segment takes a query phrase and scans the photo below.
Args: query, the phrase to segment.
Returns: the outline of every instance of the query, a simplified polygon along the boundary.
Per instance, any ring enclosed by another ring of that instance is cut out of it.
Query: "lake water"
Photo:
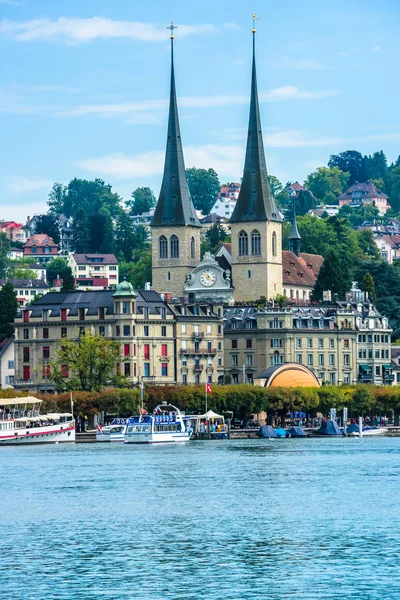
[[[183,600],[300,599],[400,599],[400,438],[363,439],[254,440],[206,441],[174,446],[140,446],[117,444],[86,444],[0,448],[0,540],[0,600],[99,599]]]

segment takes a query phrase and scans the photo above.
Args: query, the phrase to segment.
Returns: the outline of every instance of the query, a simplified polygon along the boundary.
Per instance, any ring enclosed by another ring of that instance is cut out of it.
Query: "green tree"
[[[51,212],[58,214],[66,214],[69,218],[72,214],[72,207],[67,206],[66,199],[67,191],[67,187],[62,184],[58,183],[54,183],[53,187],[49,194],[48,201],[47,203]]]
[[[304,215],[308,213],[311,209],[317,207],[317,201],[315,197],[311,191],[307,190],[300,190],[295,200],[296,210],[296,215]],[[292,208],[291,212],[293,213],[293,201],[292,204]]]
[[[389,169],[387,180],[387,185],[389,197],[389,201],[392,208],[395,214],[398,214],[400,211],[400,166],[394,166]]]
[[[8,272],[8,276],[13,279],[25,279],[36,280],[37,278],[36,272],[28,268],[25,268],[11,267]]]
[[[59,278],[66,281],[70,285],[72,274],[71,268],[69,267],[67,262],[65,258],[59,257],[55,257],[48,263],[46,271],[46,276],[48,282],[51,286],[53,281]]]
[[[338,216],[345,218],[349,221],[353,228],[362,225],[366,221],[374,222],[378,218],[379,214],[379,210],[372,204],[364,204],[356,208],[354,208],[348,205],[344,205],[340,208]]]
[[[8,257],[7,255],[10,248],[10,243],[5,232],[1,232],[0,235],[0,278],[4,278],[7,269],[8,261]]]
[[[75,289],[75,283],[74,276],[73,276],[71,268],[68,266],[65,270],[63,274],[61,291],[64,292],[71,291]]]
[[[152,281],[152,258],[150,249],[143,252],[143,253],[140,259],[136,262],[122,262],[119,266],[119,277],[122,282],[125,278],[132,284],[135,289],[144,289],[146,283]]]
[[[364,162],[366,174],[366,178],[369,180],[379,180],[379,179],[383,182],[386,178],[388,166],[387,162],[387,158],[383,151],[376,152],[372,155],[366,156],[364,158]]]
[[[131,195],[132,199],[128,200],[126,204],[130,210],[130,214],[134,215],[141,214],[147,212],[156,205],[156,198],[152,190],[148,187],[139,187],[134,190]]]
[[[119,345],[116,341],[93,334],[90,330],[86,330],[85,335],[81,335],[78,340],[64,338],[56,352],[55,358],[50,364],[50,375],[49,379],[55,382],[60,390],[67,389],[86,391],[102,391],[104,387],[112,381],[119,352]],[[65,367],[68,368],[69,378],[65,377]]]
[[[90,251],[90,236],[89,221],[86,215],[84,210],[82,208],[77,211],[73,221],[74,229],[74,244],[76,253],[81,254],[86,253]]]
[[[132,220],[125,211],[121,211],[116,220],[115,245],[115,249],[117,256],[122,255],[124,261],[129,262],[132,258],[132,254],[135,244],[135,232]]]
[[[361,229],[356,232],[359,247],[364,255],[364,258],[372,258],[377,260],[381,259],[380,253],[374,239],[374,235],[372,231],[368,229]]]
[[[186,169],[186,174],[190,192],[195,208],[206,215],[209,213],[217,198],[221,186],[219,180],[217,173],[212,168],[204,169],[194,167]]]
[[[329,204],[334,196],[336,198],[344,191],[348,183],[349,177],[349,172],[344,172],[336,166],[332,166],[332,168],[320,167],[314,172],[308,175],[305,184],[306,189],[311,191],[312,193],[318,200],[323,201],[327,198]]]
[[[207,229],[205,237],[207,243],[208,241],[207,248],[211,253],[215,253],[221,243],[228,241],[229,237],[223,225],[219,222],[215,222],[212,226]]]
[[[106,207],[100,209],[99,213],[103,218],[103,230],[102,241],[100,247],[100,252],[107,253],[114,253],[114,229],[113,220],[109,211]]]
[[[283,185],[277,177],[273,175],[269,175],[268,178],[271,191],[275,199],[277,195],[283,191]]]
[[[338,167],[343,173],[348,173],[349,175],[348,185],[350,186],[356,182],[365,182],[367,178],[364,156],[359,152],[352,150],[348,150],[337,155],[331,155],[327,166],[330,168]]]
[[[50,212],[46,214],[39,215],[35,223],[35,233],[40,234],[45,234],[52,238],[57,245],[60,241],[60,236],[58,215]]]
[[[0,342],[12,336],[14,332],[14,320],[18,314],[19,308],[14,288],[11,282],[7,282],[0,288]]]
[[[323,292],[329,290],[332,292],[332,296],[336,293],[340,299],[344,299],[346,293],[351,288],[351,279],[350,270],[348,266],[346,258],[340,256],[335,251],[331,251],[325,259],[321,267],[312,295],[313,300],[317,300],[321,301],[323,298]]]
[[[369,297],[371,301],[375,306],[376,304],[377,298],[376,294],[375,285],[372,275],[370,273],[366,273],[364,276],[360,287],[363,291],[368,292]]]

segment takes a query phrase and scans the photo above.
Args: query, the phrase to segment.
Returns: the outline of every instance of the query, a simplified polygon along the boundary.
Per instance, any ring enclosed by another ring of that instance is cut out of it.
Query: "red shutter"
[[[130,344],[124,344],[124,355],[125,357],[130,356]]]
[[[161,353],[163,357],[166,357],[167,355],[167,344],[162,344],[162,351]]]
[[[29,312],[30,311],[26,310],[24,311],[23,312],[23,322],[25,323],[29,322]]]
[[[69,373],[68,369],[68,365],[62,365],[61,368],[61,376],[67,378]]]
[[[145,344],[144,347],[144,357],[145,359],[149,359],[150,357],[150,348],[149,344]]]
[[[24,366],[23,369],[23,377],[24,381],[26,381],[30,380],[30,367],[28,366]]]

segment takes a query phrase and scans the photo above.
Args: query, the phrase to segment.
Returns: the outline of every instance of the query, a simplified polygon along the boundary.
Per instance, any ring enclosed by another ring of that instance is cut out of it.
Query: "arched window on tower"
[[[164,259],[168,258],[168,242],[166,237],[162,235],[159,239],[159,255],[161,259]]]
[[[170,244],[171,258],[179,258],[179,240],[177,236],[176,235],[172,235],[170,239]]]
[[[260,234],[258,230],[253,230],[251,234],[251,254],[254,255],[261,255],[261,238]]]
[[[248,255],[248,236],[246,232],[242,230],[239,234],[239,255],[242,256]]]
[[[273,232],[272,235],[272,254],[273,256],[277,256],[277,239],[276,232]]]
[[[195,239],[192,235],[191,242],[191,258],[194,259],[195,257],[195,253],[196,249],[195,244]]]

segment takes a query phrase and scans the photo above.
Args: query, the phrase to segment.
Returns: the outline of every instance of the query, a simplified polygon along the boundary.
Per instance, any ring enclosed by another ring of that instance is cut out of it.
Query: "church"
[[[250,109],[244,169],[240,193],[230,220],[231,230],[231,244],[223,244],[214,256],[208,253],[200,257],[200,235],[201,227],[191,198],[186,175],[177,104],[174,68],[174,36],[171,28],[171,71],[168,131],[163,178],[159,198],[151,225],[152,237],[152,287],[158,292],[170,293],[172,297],[189,297],[192,301],[216,303],[248,302],[263,297],[273,301],[279,294],[301,303],[308,301],[323,260],[322,256],[300,253],[301,239],[298,230],[294,213],[292,230],[289,237],[290,251],[282,251],[282,217],[270,188],[263,143],[257,85],[255,50],[255,28],[252,29],[253,45]]]

